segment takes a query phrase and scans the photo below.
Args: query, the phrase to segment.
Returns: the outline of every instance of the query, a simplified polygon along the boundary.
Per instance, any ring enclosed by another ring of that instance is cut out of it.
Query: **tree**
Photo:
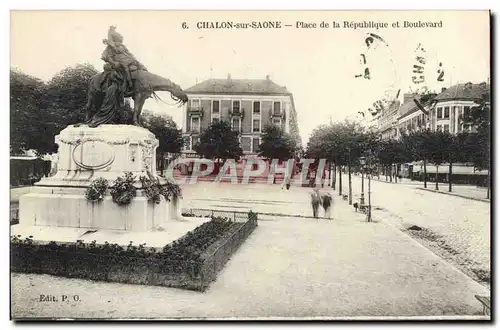
[[[325,158],[334,162],[336,168],[338,165],[339,173],[339,195],[342,195],[342,166],[347,165],[349,178],[349,202],[352,203],[351,167],[357,164],[360,157],[368,150],[374,148],[377,140],[375,132],[369,132],[357,122],[345,120],[346,121],[334,123],[327,125],[321,126],[314,130],[308,143],[308,154],[313,155],[318,158]]]
[[[99,73],[91,64],[79,64],[74,67],[67,67],[55,75],[47,84],[48,109],[52,112],[54,118],[58,119],[52,123],[55,127],[56,134],[70,124],[75,124],[83,121],[85,117],[85,113],[84,109],[87,102],[89,81],[95,75]]]
[[[436,179],[435,190],[439,190],[439,184],[438,186],[439,178],[439,166],[444,162],[449,159],[450,155],[449,149],[451,149],[453,140],[450,133],[440,131],[436,131],[431,133],[430,138],[427,142],[427,146],[429,153],[429,160],[435,165],[436,169]]]
[[[46,134],[52,130],[46,125],[52,120],[46,110],[46,86],[40,79],[33,77],[16,70],[10,70],[10,115],[11,119],[10,132],[10,145],[12,153],[20,153],[27,150],[34,149],[37,153],[41,154],[55,150],[56,146],[52,135]]]
[[[487,186],[487,198],[490,199],[491,173],[491,91],[488,84],[482,84],[483,88],[481,100],[477,106],[471,108],[471,109],[467,117],[466,115],[463,121],[475,128],[475,133],[470,136],[471,145],[477,146],[472,150],[471,159],[476,169],[482,170],[486,169],[488,171]]]
[[[423,165],[423,175],[424,187],[427,188],[427,164],[431,156],[431,152],[430,144],[433,139],[433,133],[429,130],[421,130],[423,131],[411,132],[408,134],[404,134],[401,139],[404,156],[407,160],[418,161],[422,161]]]
[[[462,132],[455,135],[450,135],[450,142],[447,149],[448,155],[449,169],[448,176],[449,188],[449,192],[452,192],[453,170],[453,163],[463,163],[467,162],[470,154],[467,147],[467,142],[469,139],[470,134],[467,132]]]
[[[377,149],[377,157],[381,165],[389,169],[390,182],[392,182],[393,174],[392,169],[394,164],[399,162],[405,159],[404,154],[403,143],[397,140],[391,139],[389,140],[383,140],[379,142],[379,146]],[[396,177],[398,174],[396,170]]]
[[[148,129],[155,135],[159,142],[159,145],[157,151],[157,157],[160,161],[160,172],[163,176],[164,167],[165,153],[179,154],[184,146],[186,141],[182,135],[182,130],[178,129],[177,125],[173,119],[155,115],[149,115],[144,118],[144,126]]]
[[[207,159],[215,160],[219,163],[222,159],[224,163],[226,159],[234,159],[238,161],[243,152],[239,142],[239,133],[231,129],[231,125],[225,121],[218,121],[220,122],[213,123],[201,133],[199,142],[193,148],[197,153]]]
[[[278,159],[281,161],[283,161],[294,158],[297,148],[295,139],[289,134],[283,131],[282,129],[275,125],[269,125],[264,128],[261,137],[262,141],[259,147],[259,156],[269,160],[274,159]]]

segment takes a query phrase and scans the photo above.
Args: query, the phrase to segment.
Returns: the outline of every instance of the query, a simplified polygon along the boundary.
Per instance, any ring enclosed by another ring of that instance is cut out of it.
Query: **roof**
[[[195,85],[185,90],[186,94],[250,94],[273,95],[292,95],[285,87],[277,84],[269,79],[232,79],[229,77],[226,79],[209,79]]]
[[[399,110],[399,114],[398,119],[402,118],[418,110],[420,110],[413,99],[405,103],[401,106]]]
[[[443,92],[437,95],[434,99],[438,101],[453,100],[461,99],[462,100],[478,100],[482,99],[482,94],[490,89],[490,85],[486,83],[476,84],[468,83],[463,84],[459,84],[452,86],[448,88]]]

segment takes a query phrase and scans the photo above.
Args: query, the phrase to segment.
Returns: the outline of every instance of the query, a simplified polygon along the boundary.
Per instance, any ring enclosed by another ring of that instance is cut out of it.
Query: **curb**
[[[487,199],[476,198],[476,197],[465,196],[453,193],[447,192],[442,191],[430,190],[426,188],[415,187],[415,189],[436,193],[452,196],[458,197],[466,199],[478,201],[486,203],[491,203],[491,201]]]

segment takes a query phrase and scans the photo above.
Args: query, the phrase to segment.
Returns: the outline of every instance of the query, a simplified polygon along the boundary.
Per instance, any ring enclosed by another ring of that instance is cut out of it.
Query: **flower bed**
[[[114,282],[166,286],[202,291],[206,289],[230,257],[250,234],[257,225],[257,214],[250,212],[248,222],[234,222],[225,218],[217,217],[201,225],[177,240],[167,245],[160,251],[147,247],[143,244],[135,247],[132,242],[125,248],[116,244],[107,244],[85,243],[81,240],[71,244],[58,244],[54,242],[47,244],[36,244],[31,236],[27,238],[11,237],[11,271],[16,272],[49,274],[59,276]]]

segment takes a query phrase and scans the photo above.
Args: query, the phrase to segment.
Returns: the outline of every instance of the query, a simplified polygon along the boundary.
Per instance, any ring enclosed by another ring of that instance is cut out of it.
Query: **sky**
[[[420,86],[411,85],[412,67],[415,62],[415,50],[419,44],[425,48],[427,61],[425,74],[430,90],[470,81],[476,83],[488,80],[490,73],[490,40],[489,13],[485,11],[230,11],[16,11],[11,13],[11,66],[44,80],[48,80],[60,70],[78,63],[90,63],[100,70],[103,63],[100,58],[109,26],[114,24],[124,37],[124,44],[151,72],[168,78],[186,89],[197,83],[210,78],[226,78],[229,73],[233,79],[251,78],[264,79],[268,75],[275,82],[286,87],[293,94],[298,118],[299,128],[304,144],[314,128],[329,121],[340,121],[346,118],[359,120],[358,111],[364,111],[385,94],[401,89],[402,94]],[[214,21],[250,22],[255,21],[279,21],[295,26],[278,29],[197,29],[196,23]],[[144,109],[170,115],[181,126],[183,109],[150,99],[146,102]],[[343,26],[344,21],[388,23],[388,28],[378,29],[331,28],[333,20]],[[442,28],[393,28],[391,24],[398,21],[401,27],[404,21],[442,22]],[[364,54],[371,74],[371,80],[354,77],[363,70],[360,54]],[[374,44],[368,51],[365,42],[368,33],[374,33],[383,38],[385,43]],[[438,62],[442,62],[445,74],[443,83],[436,82]],[[296,22],[316,23],[318,28],[295,28]],[[172,103],[167,92],[160,92],[159,96],[168,103]],[[330,28],[319,28],[321,21],[329,22]],[[184,21],[189,29],[181,28]]]

